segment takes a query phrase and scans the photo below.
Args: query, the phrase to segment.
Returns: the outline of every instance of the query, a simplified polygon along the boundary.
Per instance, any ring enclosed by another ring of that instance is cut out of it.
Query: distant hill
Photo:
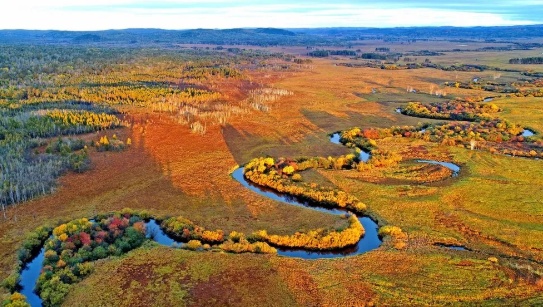
[[[417,40],[426,39],[475,40],[500,41],[522,38],[532,38],[543,37],[543,25],[531,25],[529,26],[492,27],[472,27],[468,28],[452,27],[418,27],[396,28],[319,28],[297,29],[256,28],[214,29],[170,30],[156,29],[135,29],[92,31],[63,31],[13,30],[0,30],[0,43],[59,44],[84,43],[97,44],[194,44],[239,45],[283,46],[292,45],[344,45],[351,41],[356,41],[368,39],[388,39]]]
[[[84,34],[74,38],[74,41],[77,42],[97,42],[101,41],[101,37],[97,35],[93,34]]]
[[[92,31],[47,31],[25,30],[0,30],[0,43],[42,43],[46,44],[87,43],[130,44],[138,43],[147,44],[204,44],[227,45],[261,45],[265,46],[284,45],[301,45],[309,43],[315,43],[324,39],[314,35],[297,34],[291,31],[272,28],[262,28],[248,29],[238,28],[236,29],[223,29],[219,30],[209,29],[174,30],[150,29],[135,29]],[[326,43],[332,43],[325,40]]]

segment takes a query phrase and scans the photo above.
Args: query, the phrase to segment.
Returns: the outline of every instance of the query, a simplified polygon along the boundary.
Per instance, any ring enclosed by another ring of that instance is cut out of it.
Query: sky
[[[134,28],[151,28],[174,29],[259,27],[293,28],[334,27],[396,27],[419,26],[489,26],[543,24],[543,0],[371,0],[322,0],[302,1],[270,0],[256,1],[240,0],[236,1],[214,0],[161,0],[153,1],[131,0],[12,0],[3,4],[0,13],[0,29],[15,29],[96,30]]]

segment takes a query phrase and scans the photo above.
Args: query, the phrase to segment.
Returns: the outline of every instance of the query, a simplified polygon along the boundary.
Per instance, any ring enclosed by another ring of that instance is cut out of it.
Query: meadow
[[[0,88],[2,163],[0,170],[3,215],[0,219],[0,279],[9,284],[22,263],[20,251],[38,227],[55,228],[77,221],[86,232],[102,230],[86,224],[91,219],[128,208],[161,218],[172,231],[181,231],[180,237],[211,245],[230,242],[223,250],[168,248],[141,238],[140,220],[126,218],[125,225],[111,217],[100,219],[102,228],[114,231],[110,223],[124,225],[131,246],[113,240],[116,250],[90,258],[89,271],[67,287],[57,288],[62,297],[57,300],[54,289],[47,292],[48,304],[71,306],[137,306],[160,305],[193,306],[392,306],[461,305],[490,306],[543,304],[543,228],[540,222],[543,212],[543,165],[540,159],[543,128],[543,98],[491,91],[475,86],[449,86],[446,82],[498,82],[523,90],[540,90],[540,65],[509,64],[509,59],[530,57],[542,49],[497,51],[480,49],[508,45],[481,41],[466,47],[444,40],[401,44],[397,41],[372,40],[351,48],[358,54],[384,48],[403,53],[427,50],[445,53],[439,56],[405,55],[422,64],[427,59],[444,67],[401,68],[406,61],[378,62],[378,68],[342,64],[367,62],[357,57],[334,55],[323,58],[307,57],[307,49],[298,46],[231,49],[213,44],[193,45],[189,48],[73,47],[56,45],[25,49],[15,45],[3,45],[0,61]],[[250,252],[232,253],[240,242],[327,249],[348,246],[363,234],[350,219],[270,200],[241,186],[230,174],[241,165],[254,172],[245,178],[273,189],[318,201],[325,192],[334,196],[325,200],[328,207],[348,207],[354,214],[368,215],[379,224],[383,244],[376,249],[354,256],[311,260]],[[24,306],[23,300],[7,287],[0,290],[5,306]],[[442,167],[420,164],[416,160],[453,162],[461,168],[456,177]],[[509,70],[460,71],[444,69],[453,65],[485,65]],[[66,267],[51,252],[48,264],[55,275]],[[357,160],[359,146],[373,153],[367,164]],[[32,167],[51,171],[38,180],[26,168]],[[339,144],[330,143],[330,134],[353,135]],[[517,137],[524,127],[536,134],[523,140]],[[414,136],[420,127],[425,127],[428,138]],[[461,124],[479,125],[470,133]],[[67,262],[84,248],[77,245]],[[510,123],[509,130],[497,128],[501,122]],[[325,240],[335,236],[341,237],[334,245]],[[380,65],[397,65],[402,69],[384,69]],[[344,50],[343,45],[318,48]],[[486,136],[500,132],[501,140]],[[52,232],[61,240],[62,228]],[[480,145],[470,149],[472,138]]]

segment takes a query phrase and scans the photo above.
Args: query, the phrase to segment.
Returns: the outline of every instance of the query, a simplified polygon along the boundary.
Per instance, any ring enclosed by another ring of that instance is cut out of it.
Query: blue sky
[[[267,27],[289,28],[310,27],[390,27],[413,26],[479,26],[543,24],[543,0],[511,0],[507,1],[491,0],[413,0],[382,0],[290,1],[280,0],[246,1],[203,0],[199,1],[169,0],[148,1],[134,0],[15,0],[3,5],[0,14],[0,29],[49,29],[72,30],[94,30],[132,28],[153,28],[176,29],[204,28]]]

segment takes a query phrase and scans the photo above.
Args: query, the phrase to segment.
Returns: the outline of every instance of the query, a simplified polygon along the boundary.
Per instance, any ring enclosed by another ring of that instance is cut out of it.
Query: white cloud
[[[0,28],[7,28],[81,30],[120,29],[121,28],[155,28],[176,29],[201,28],[268,27],[292,28],[297,27],[385,27],[408,26],[481,26],[531,24],[536,23],[529,20],[510,20],[499,14],[438,9],[422,8],[385,9],[351,4],[317,4],[308,9],[306,5],[291,4],[287,5],[255,5],[251,2],[233,7],[228,5],[201,7],[195,6],[195,1],[161,1],[161,3],[192,3],[186,8],[155,8],[151,9],[129,8],[135,3],[145,3],[131,0],[108,0],[76,1],[61,0],[41,1],[20,0],[4,8],[0,14]],[[93,10],[80,10],[76,8],[81,5],[91,5]],[[204,3],[225,3],[218,0],[208,0]],[[105,9],[109,5],[123,5],[120,7]]]

